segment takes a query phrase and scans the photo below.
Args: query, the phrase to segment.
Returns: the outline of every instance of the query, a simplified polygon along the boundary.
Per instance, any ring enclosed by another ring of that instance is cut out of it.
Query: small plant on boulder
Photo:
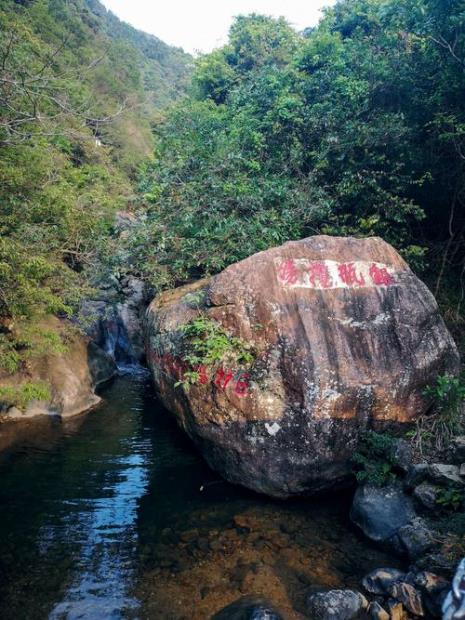
[[[436,500],[436,505],[446,510],[451,510],[456,511],[462,506],[464,499],[464,495],[462,490],[454,486],[450,486],[446,488],[440,488],[437,493]]]
[[[184,385],[195,384],[199,382],[201,368],[211,368],[217,365],[226,363],[234,367],[249,367],[253,362],[255,358],[252,346],[240,338],[232,335],[218,322],[201,313],[190,321],[181,327],[184,352],[182,359],[189,367],[183,374],[183,380],[178,382],[177,385]]]

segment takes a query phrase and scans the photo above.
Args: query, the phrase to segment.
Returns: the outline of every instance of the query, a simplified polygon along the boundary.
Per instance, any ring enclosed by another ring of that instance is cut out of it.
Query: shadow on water
[[[124,618],[202,619],[243,593],[274,595],[290,618],[298,618],[304,590],[313,585],[354,585],[365,571],[388,562],[388,557],[360,543],[346,522],[348,497],[284,503],[265,499],[223,482],[206,465],[155,398],[147,375],[139,373],[120,377],[103,391],[105,402],[94,411],[64,423],[48,419],[14,426],[15,439],[9,426],[0,428],[0,445],[11,444],[0,465],[0,530],[2,534],[2,551],[0,555],[0,617],[5,620]]]

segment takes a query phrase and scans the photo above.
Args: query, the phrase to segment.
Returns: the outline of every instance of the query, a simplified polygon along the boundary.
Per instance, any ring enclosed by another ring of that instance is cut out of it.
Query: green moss
[[[50,400],[51,396],[51,390],[49,384],[43,381],[28,382],[22,383],[16,386],[6,386],[0,387],[0,403],[7,407],[16,407],[24,411],[30,402],[35,400],[42,401]]]

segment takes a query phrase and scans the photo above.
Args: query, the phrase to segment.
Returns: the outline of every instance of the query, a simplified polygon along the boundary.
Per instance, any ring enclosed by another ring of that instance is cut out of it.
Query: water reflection
[[[110,399],[99,409],[81,418],[80,423],[59,425],[55,421],[41,420],[23,436],[20,430],[15,451],[0,469],[1,531],[7,533],[7,552],[0,560],[0,617],[5,618],[34,618],[69,619],[120,618],[137,610],[138,603],[131,593],[137,545],[137,516],[139,501],[146,491],[153,452],[152,428],[144,425],[142,413],[148,398],[153,406],[146,377],[121,377],[109,390]]]
[[[138,500],[144,493],[147,483],[147,457],[150,453],[151,445],[150,440],[136,447],[143,448],[144,452],[113,461],[112,465],[117,466],[119,482],[112,481],[102,489],[106,496],[98,499],[89,501],[76,516],[75,523],[68,523],[68,535],[80,541],[79,563],[81,568],[74,582],[66,592],[62,600],[55,606],[50,615],[51,620],[66,618],[70,619],[103,617],[119,618],[124,610],[135,609],[138,605],[137,600],[127,594],[128,585],[131,584],[134,571],[134,559],[137,540],[136,520]],[[82,504],[82,498],[75,500],[76,504]]]

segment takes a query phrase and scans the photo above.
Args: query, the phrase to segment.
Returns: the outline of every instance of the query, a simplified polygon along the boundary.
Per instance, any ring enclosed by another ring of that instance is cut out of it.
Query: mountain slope
[[[22,372],[26,377],[33,357],[52,350],[63,351],[63,337],[43,327],[49,315],[70,316],[111,250],[113,224],[116,211],[127,206],[134,196],[133,181],[141,164],[153,151],[153,126],[160,114],[160,108],[183,94],[192,61],[188,55],[122,23],[95,0],[0,0],[0,374]],[[10,402],[15,397],[8,391]]]

